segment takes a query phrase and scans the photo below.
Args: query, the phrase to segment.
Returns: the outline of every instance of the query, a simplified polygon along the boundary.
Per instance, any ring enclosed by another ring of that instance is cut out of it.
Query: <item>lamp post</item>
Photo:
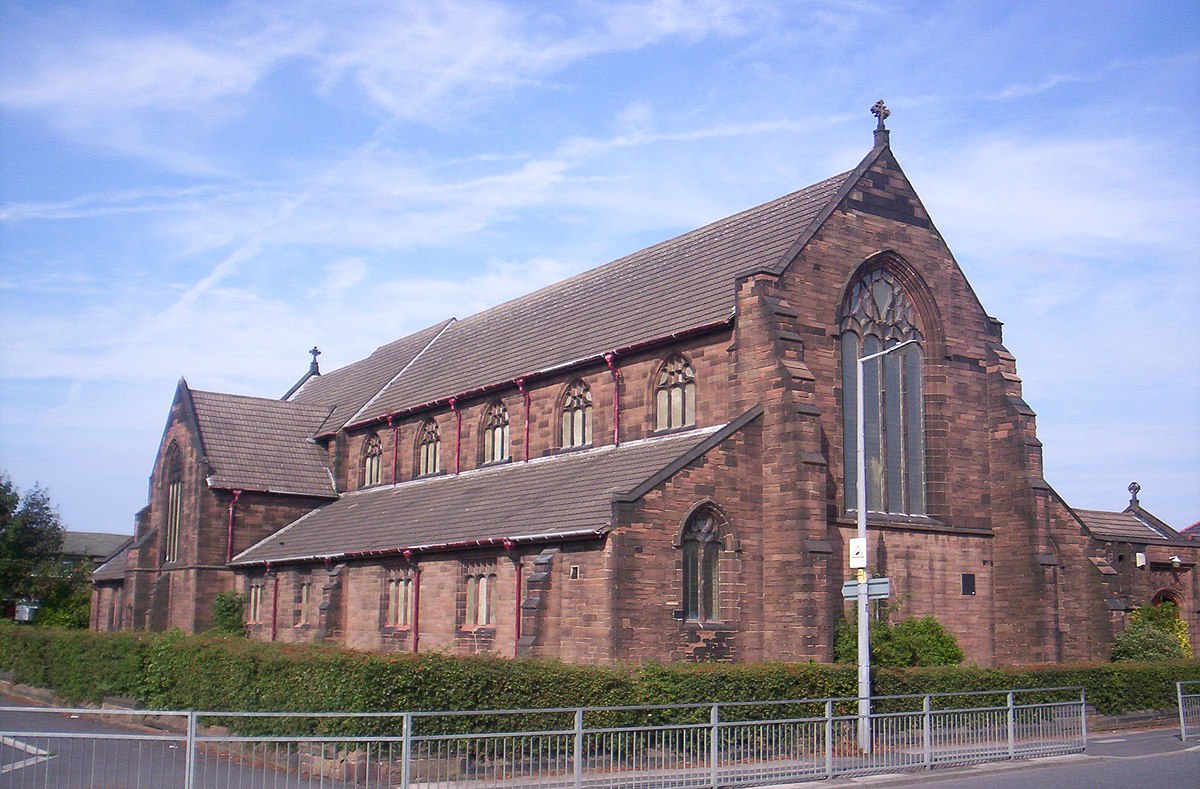
[[[870,678],[868,572],[865,561],[858,571],[857,613],[858,627],[858,740],[862,753],[872,753],[870,717]],[[856,395],[857,421],[857,470],[856,489],[857,537],[864,548],[864,558],[868,555],[865,550],[867,531],[867,509],[864,396],[864,364],[915,343],[917,339],[911,339],[877,352],[857,359],[857,391]]]

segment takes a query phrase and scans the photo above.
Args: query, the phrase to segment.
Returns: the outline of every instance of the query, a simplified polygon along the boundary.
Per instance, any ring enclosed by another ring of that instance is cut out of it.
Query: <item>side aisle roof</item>
[[[724,426],[691,431],[491,467],[355,491],[303,517],[233,558],[232,565],[247,565],[402,553],[406,550],[430,550],[511,540],[517,542],[601,536],[612,525],[614,498],[634,500],[762,414],[758,406]]]

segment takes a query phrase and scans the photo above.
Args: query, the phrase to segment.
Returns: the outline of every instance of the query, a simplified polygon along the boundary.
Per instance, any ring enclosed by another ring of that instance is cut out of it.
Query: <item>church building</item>
[[[214,599],[226,589],[245,595],[247,633],[266,641],[333,643],[360,650],[549,657],[571,662],[832,660],[834,625],[848,608],[841,595],[859,507],[867,509],[869,573],[888,577],[901,616],[935,615],[957,638],[968,659],[985,665],[1105,659],[1131,608],[1147,602],[1174,601],[1200,649],[1200,542],[1187,539],[1141,507],[1136,482],[1123,512],[1074,509],[1044,479],[1035,419],[998,322],[982,306],[893,154],[880,102],[873,148],[854,169],[466,318],[437,323],[333,372],[319,372],[315,347],[309,372],[280,400],[195,390],[179,381],[132,544],[95,572],[92,628],[202,631],[212,625]],[[865,448],[864,501],[856,491],[859,435]]]

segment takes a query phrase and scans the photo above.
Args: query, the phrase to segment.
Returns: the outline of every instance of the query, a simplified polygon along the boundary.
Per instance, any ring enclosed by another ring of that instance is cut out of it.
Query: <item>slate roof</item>
[[[251,490],[326,497],[336,497],[331,474],[325,464],[325,451],[309,439],[329,416],[329,406],[199,391],[190,391],[210,471],[209,484],[213,488]]]
[[[735,303],[735,276],[752,268],[777,265],[820,215],[855,171],[840,174],[796,192],[742,212],[448,325],[434,343],[351,419],[353,423],[412,408],[538,371],[546,370],[731,319]],[[300,391],[308,402],[308,384]]]
[[[368,357],[328,373],[308,378],[299,389],[288,398],[292,402],[333,406],[333,410],[317,432],[321,435],[336,433],[360,408],[383,389],[394,377],[402,372],[454,319],[448,319],[414,334],[379,347]]]
[[[364,489],[344,494],[340,499],[306,515],[235,557],[232,563],[238,565],[399,553],[406,549],[425,550],[504,540],[532,541],[573,536],[599,536],[612,525],[614,496],[639,497],[647,485],[655,484],[758,416],[758,407],[723,427],[698,429],[614,446],[610,445],[465,472]]]
[[[108,581],[123,581],[128,557],[133,544],[129,544],[96,569],[92,575],[93,581],[99,582]]]
[[[1183,538],[1168,526],[1159,522],[1152,524],[1150,520],[1128,510],[1120,512],[1078,509],[1073,509],[1090,533],[1099,539],[1114,540],[1129,542],[1149,542],[1176,541]]]
[[[96,560],[102,560],[110,558],[116,552],[132,541],[132,536],[125,534],[120,534],[96,532],[64,531],[61,552],[65,554],[79,556],[86,556]]]

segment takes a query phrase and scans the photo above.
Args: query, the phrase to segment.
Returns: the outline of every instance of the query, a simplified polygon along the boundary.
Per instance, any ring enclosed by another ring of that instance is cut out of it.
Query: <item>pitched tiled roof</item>
[[[95,532],[64,531],[61,552],[68,555],[85,556],[95,559],[108,559],[117,551],[132,541],[131,535]]]
[[[849,179],[853,170],[727,218],[454,323],[401,375],[361,409],[352,422],[378,417],[541,370],[545,370],[730,319],[735,302],[735,275],[752,268],[777,264]]]
[[[1172,529],[1160,523],[1152,525],[1150,521],[1128,510],[1121,512],[1075,509],[1074,511],[1080,518],[1090,533],[1100,539],[1134,542],[1149,542],[1175,540],[1181,539],[1179,534]]]
[[[755,409],[726,426],[646,439],[617,446],[611,445],[470,471],[352,492],[298,520],[234,558],[234,565],[381,554],[507,539],[519,541],[569,536],[597,536],[612,524],[613,497],[628,494],[641,495],[643,487],[727,437],[760,412]]]
[[[318,432],[322,434],[332,434],[342,427],[362,406],[378,393],[397,375],[405,369],[453,319],[448,319],[409,336],[379,347],[368,357],[328,373],[311,377],[288,399],[293,402],[332,406],[334,409]]]
[[[253,490],[327,497],[336,496],[331,475],[325,464],[325,452],[309,440],[331,411],[328,406],[199,391],[190,391],[210,471],[209,483],[212,488]]]
[[[133,545],[128,545],[94,571],[92,575],[93,581],[99,582],[110,581],[120,581],[124,579],[128,555]]]

